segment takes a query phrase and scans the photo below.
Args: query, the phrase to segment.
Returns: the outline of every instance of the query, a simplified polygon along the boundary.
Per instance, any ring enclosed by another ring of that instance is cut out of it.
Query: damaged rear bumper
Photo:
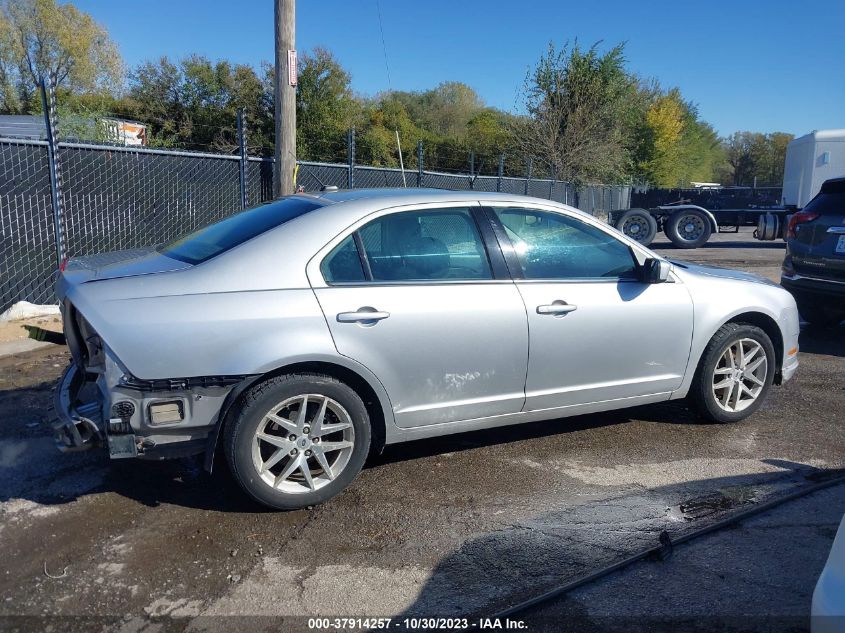
[[[85,450],[102,443],[103,439],[100,403],[95,400],[89,403],[78,404],[79,393],[85,382],[84,375],[73,362],[65,371],[60,380],[54,395],[54,408],[56,417],[52,424],[55,442],[60,451],[67,452]]]

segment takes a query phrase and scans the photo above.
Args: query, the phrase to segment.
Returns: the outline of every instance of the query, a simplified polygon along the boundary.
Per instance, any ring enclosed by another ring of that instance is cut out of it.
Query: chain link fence
[[[9,307],[14,301],[24,299],[37,303],[46,303],[52,300],[52,278],[57,262],[56,255],[55,232],[46,142],[5,142],[0,142],[0,312]]]
[[[57,264],[62,258],[123,249],[133,249],[165,242],[240,210],[245,201],[248,207],[273,198],[273,159],[231,155],[58,141],[48,134],[47,140],[0,138],[0,313],[20,299],[42,304],[54,302],[53,285]],[[309,191],[327,186],[342,188],[420,187],[458,190],[497,191],[549,199],[575,206],[596,215],[630,207],[630,187],[576,186],[558,180],[463,174],[355,165],[353,146],[348,164],[299,162],[296,182]]]

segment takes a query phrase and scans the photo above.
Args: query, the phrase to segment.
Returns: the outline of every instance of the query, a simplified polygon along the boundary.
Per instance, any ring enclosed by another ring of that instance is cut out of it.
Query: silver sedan
[[[70,451],[105,444],[112,458],[152,458],[204,454],[207,468],[221,452],[244,491],[260,502],[276,508],[297,508],[325,501],[349,485],[372,450],[407,440],[673,400],[685,400],[708,422],[735,422],[755,412],[772,386],[790,378],[797,367],[799,321],[793,297],[771,281],[746,273],[668,261],[592,217],[570,207],[528,197],[486,193],[407,189],[346,191],[294,196],[239,213],[159,248],[75,258],[66,265],[57,284],[72,361],[57,390],[55,431],[60,448]]]

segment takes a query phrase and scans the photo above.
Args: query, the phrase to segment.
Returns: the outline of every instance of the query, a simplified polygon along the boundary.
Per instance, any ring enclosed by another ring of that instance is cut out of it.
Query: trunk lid
[[[73,258],[68,261],[59,279],[57,286],[57,293],[60,299],[64,298],[68,287],[94,281],[168,272],[190,268],[191,264],[168,257],[158,252],[154,246],[145,248],[110,252]]]

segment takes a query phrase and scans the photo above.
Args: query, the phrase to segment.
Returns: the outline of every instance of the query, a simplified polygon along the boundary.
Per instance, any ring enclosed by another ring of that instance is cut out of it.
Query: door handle
[[[545,315],[550,315],[561,316],[577,310],[577,306],[569,304],[561,300],[556,300],[551,304],[538,306],[536,310],[538,314]]]
[[[363,307],[353,312],[342,312],[337,314],[337,321],[343,323],[356,323],[373,324],[378,321],[388,318],[391,314],[388,312],[378,311],[370,307]]]

